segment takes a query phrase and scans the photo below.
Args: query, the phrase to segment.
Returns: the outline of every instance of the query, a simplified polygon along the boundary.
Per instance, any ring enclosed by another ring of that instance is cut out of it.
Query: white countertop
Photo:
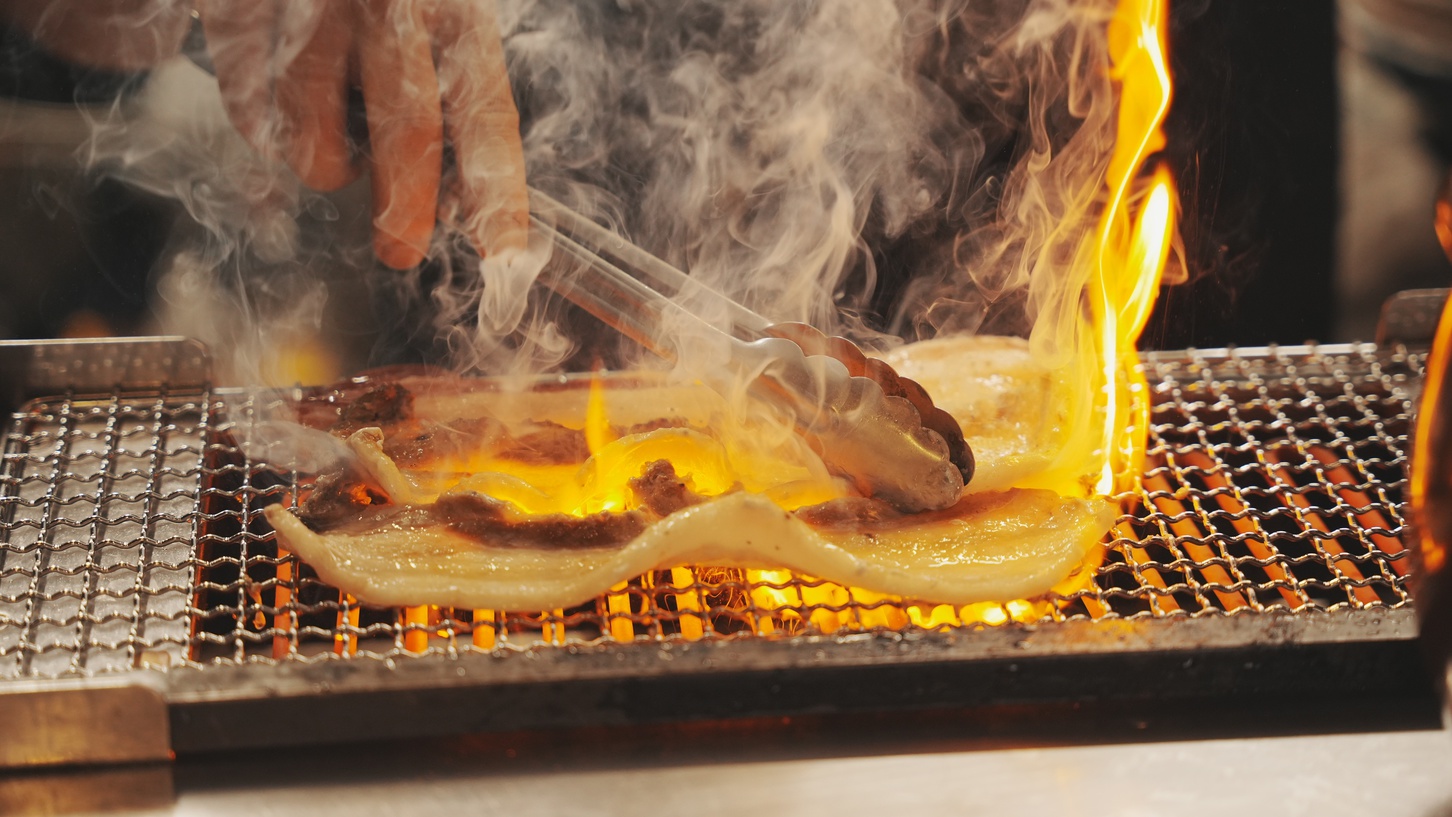
[[[532,768],[519,772],[490,763],[472,772],[453,763],[394,779],[331,779],[325,775],[312,781],[189,790],[180,779],[175,805],[152,813],[176,815],[409,814],[594,815],[604,814],[869,815],[931,814],[1178,815],[1415,815],[1419,817],[1452,814],[1452,738],[1446,730],[976,751],[971,750],[767,761],[740,758],[714,763],[652,763],[621,768]]]
[[[262,750],[189,758],[160,766],[0,775],[0,814],[96,814],[109,798],[110,812],[162,815],[268,815],[497,814],[518,817],[537,815],[822,815],[890,817],[950,814],[1099,815],[1354,815],[1452,817],[1452,733],[1421,718],[1423,727],[1356,733],[1297,734],[1294,724],[1246,729],[1258,715],[1223,730],[1238,737],[1188,740],[1170,728],[1121,718],[1056,738],[1055,724],[1035,714],[1007,726],[1002,715],[888,716],[505,734],[383,744]]]

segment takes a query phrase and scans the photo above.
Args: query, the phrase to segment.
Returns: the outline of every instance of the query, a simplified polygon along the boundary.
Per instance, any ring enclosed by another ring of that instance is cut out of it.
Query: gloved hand
[[[347,129],[348,90],[356,82],[361,88],[367,113],[370,149],[361,159],[372,173],[374,250],[384,263],[403,270],[425,258],[439,213],[467,236],[481,255],[525,247],[528,206],[517,112],[510,92],[494,0],[199,0],[199,9],[226,108],[234,124],[256,149],[286,161],[307,185],[325,192],[349,183],[360,169]],[[453,165],[444,177],[445,140],[452,148]]]

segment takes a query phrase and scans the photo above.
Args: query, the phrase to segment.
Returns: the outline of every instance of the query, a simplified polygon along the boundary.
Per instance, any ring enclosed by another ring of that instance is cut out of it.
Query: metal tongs
[[[531,189],[531,226],[553,243],[557,255],[541,274],[540,282],[662,358],[675,361],[681,358],[680,337],[703,338],[715,349],[724,349],[724,366],[708,366],[700,377],[717,390],[745,381],[749,394],[787,413],[833,471],[853,481],[859,490],[911,513],[953,506],[974,472],[974,459],[955,418],[936,406],[921,385],[900,376],[883,361],[868,358],[854,343],[797,323],[775,324],[535,189]],[[725,318],[730,332],[719,329],[687,308],[682,301]]]

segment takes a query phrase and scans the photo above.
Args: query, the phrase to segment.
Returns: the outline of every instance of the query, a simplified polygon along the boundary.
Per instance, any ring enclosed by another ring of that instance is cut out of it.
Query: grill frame
[[[1178,411],[1217,413],[1231,384],[1230,406],[1262,400],[1272,419],[1230,418],[1223,427],[1198,425],[1200,461],[1185,463],[1185,446],[1165,442],[1174,423],[1155,423],[1145,499],[1154,511],[1120,520],[1149,531],[1132,541],[1147,553],[1156,538],[1175,558],[1142,565],[1126,539],[1113,544],[1121,559],[1099,569],[1139,578],[1144,609],[1124,614],[1113,609],[1126,595],[1095,591],[1108,615],[1097,615],[1072,594],[1037,623],[860,629],[763,637],[751,626],[696,642],[645,625],[635,644],[611,644],[608,609],[591,637],[565,638],[563,645],[527,638],[476,651],[447,623],[445,639],[402,621],[376,627],[393,645],[381,652],[367,650],[368,627],[349,633],[364,636],[360,655],[268,653],[280,633],[246,623],[256,613],[289,623],[288,607],[265,613],[268,583],[242,580],[250,565],[267,562],[266,533],[244,524],[218,534],[218,522],[250,520],[262,501],[291,494],[287,480],[253,484],[260,471],[243,464],[237,509],[202,505],[206,489],[198,488],[197,541],[234,543],[241,550],[236,581],[216,582],[193,552],[193,588],[234,594],[238,602],[229,635],[193,627],[186,652],[137,648],[124,670],[0,678],[0,717],[27,692],[93,699],[103,691],[140,684],[164,703],[172,751],[189,751],[447,732],[880,709],[1011,705],[1052,701],[1197,699],[1236,696],[1248,688],[1270,696],[1321,695],[1389,695],[1418,677],[1414,619],[1407,591],[1410,551],[1387,552],[1404,527],[1400,497],[1422,352],[1364,346],[1151,353],[1145,359],[1152,389]],[[156,376],[136,385],[123,376],[146,368],[130,361],[82,385],[69,365],[68,405],[125,385],[115,397],[135,402],[170,394],[196,415],[202,447],[178,449],[210,467],[234,468],[215,408],[236,412],[238,393],[210,390],[197,378]],[[1237,474],[1234,458],[1247,452],[1272,476],[1284,470],[1284,483],[1260,486],[1301,529],[1307,553],[1258,558],[1247,543],[1284,541],[1285,531],[1236,528],[1252,517],[1232,505],[1244,498],[1237,482],[1219,489],[1205,479]],[[1266,465],[1264,440],[1216,442],[1211,435],[1275,432],[1302,460]],[[1319,428],[1349,454],[1349,476],[1337,483],[1317,454]],[[167,492],[148,491],[140,524],[172,521],[161,505]],[[1266,571],[1279,566],[1286,574],[1320,563],[1321,579],[1278,580]],[[1357,457],[1361,430],[1394,459]],[[120,402],[111,399],[102,428],[116,440]],[[1277,396],[1266,372],[1291,383],[1300,398]],[[305,627],[290,626],[281,635],[290,649],[307,640]],[[1342,484],[1354,500],[1335,489],[1303,507],[1320,484]],[[1190,498],[1156,479],[1205,486]],[[131,347],[135,357],[156,360],[158,345]],[[69,506],[42,499],[33,504],[47,514]],[[7,485],[16,486],[10,443],[7,437]],[[426,655],[409,649],[410,634],[424,637]],[[291,573],[290,600],[299,600],[299,574]],[[7,543],[14,531],[12,508],[5,507]],[[1217,568],[1233,582],[1202,581]],[[174,385],[185,380],[198,384],[190,395]],[[1184,580],[1152,582],[1155,571]],[[1225,595],[1244,596],[1238,611]]]

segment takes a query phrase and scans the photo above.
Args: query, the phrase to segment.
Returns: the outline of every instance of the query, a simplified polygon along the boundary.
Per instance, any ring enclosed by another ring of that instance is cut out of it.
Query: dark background
[[[1164,291],[1141,341],[1144,348],[1218,347],[1230,344],[1259,345],[1329,338],[1333,329],[1338,153],[1337,35],[1334,3],[1327,0],[1300,0],[1294,3],[1215,0],[1172,1],[1171,56],[1177,92],[1167,123],[1168,158],[1179,182],[1183,214],[1181,224],[1190,282]]]

